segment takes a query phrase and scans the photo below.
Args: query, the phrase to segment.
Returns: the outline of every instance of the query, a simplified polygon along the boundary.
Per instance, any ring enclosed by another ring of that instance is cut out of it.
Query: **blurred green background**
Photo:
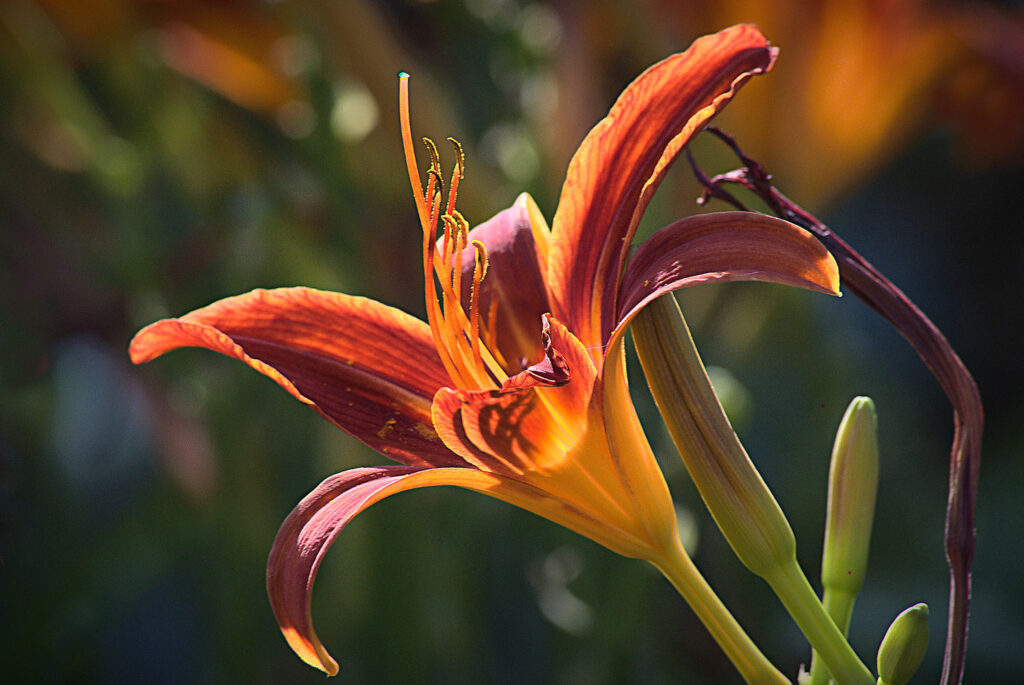
[[[0,8],[0,679],[12,683],[299,683],[323,679],[287,649],[265,598],[263,568],[277,527],[298,500],[331,472],[384,461],[247,368],[207,352],[185,350],[138,369],[127,360],[128,340],[143,325],[253,288],[300,284],[365,295],[422,315],[418,228],[400,155],[395,73],[411,72],[414,132],[462,140],[469,159],[459,206],[472,223],[481,222],[528,189],[551,219],[568,158],[632,76],[698,36],[740,21],[755,21],[782,51],[774,72],[750,83],[717,121],[774,172],[778,187],[815,212],[908,293],[940,326],[979,381],[987,413],[966,683],[1016,683],[1024,672],[1024,603],[1021,304],[1024,264],[1024,21],[1019,4],[829,1],[715,2],[311,0],[5,0]],[[319,634],[341,664],[340,683],[729,683],[740,679],[669,584],[649,569],[520,510],[447,487],[407,494],[370,509],[345,531],[320,572],[313,610]],[[868,664],[891,618],[918,600],[932,606],[932,643],[918,682],[935,682],[941,662],[948,583],[941,545],[952,413],[938,386],[905,342],[861,303],[748,283],[692,289],[679,297],[749,451],[792,521],[807,574],[818,574],[829,450],[847,401],[861,393],[877,400],[883,468],[871,568],[853,620],[851,641]],[[764,651],[792,678],[809,650],[773,595],[739,565],[702,508],[634,368],[636,403],[686,519],[696,562]],[[696,184],[681,164],[667,179],[644,221],[648,231],[695,210]],[[724,171],[736,165],[719,145],[703,137],[693,147],[705,170]]]

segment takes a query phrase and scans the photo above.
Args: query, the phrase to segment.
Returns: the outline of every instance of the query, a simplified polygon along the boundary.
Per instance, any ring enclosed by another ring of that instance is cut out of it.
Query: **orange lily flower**
[[[664,570],[680,552],[672,499],[631,404],[626,381],[622,334],[631,317],[650,300],[680,287],[715,280],[771,281],[836,294],[839,280],[833,258],[809,233],[781,219],[732,211],[686,218],[659,230],[626,259],[640,216],[672,160],[746,80],[771,68],[776,52],[754,26],[739,26],[697,40],[688,50],[652,66],[627,87],[610,112],[588,135],[571,162],[551,230],[528,194],[472,231],[454,206],[463,171],[461,148],[446,194],[434,144],[427,142],[432,162],[424,192],[412,147],[406,75],[399,80],[402,133],[422,234],[427,322],[367,298],[301,288],[253,291],[147,327],[131,342],[131,359],[140,364],[181,346],[205,347],[236,358],[268,376],[338,426],[400,464],[353,469],[331,476],[300,502],[283,523],[268,560],[267,581],[271,603],[286,640],[304,661],[333,675],[339,668],[313,631],[309,599],[322,556],[350,520],[369,505],[398,492],[432,485],[455,485],[506,501],[570,528],[623,555],[649,560]]]

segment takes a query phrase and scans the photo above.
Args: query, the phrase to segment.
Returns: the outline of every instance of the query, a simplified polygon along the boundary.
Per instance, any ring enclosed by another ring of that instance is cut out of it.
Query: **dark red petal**
[[[382,467],[354,469],[337,474],[327,479],[299,503],[283,523],[275,539],[267,564],[267,590],[271,605],[281,629],[291,647],[305,661],[333,676],[339,671],[337,662],[327,653],[313,628],[310,607],[311,594],[319,566],[327,550],[341,531],[354,516],[377,500],[381,491],[410,474],[424,470],[414,467],[386,466]]]
[[[779,283],[839,295],[839,278],[836,263],[828,251],[807,231],[783,220],[750,212],[720,212],[689,217],[658,230],[637,249],[624,274],[615,327],[621,327],[648,302],[668,292],[703,282],[751,280]]]
[[[506,372],[513,375],[541,357],[543,351],[540,342],[541,315],[550,310],[544,279],[546,263],[538,250],[528,204],[533,203],[528,195],[522,194],[513,205],[470,231],[468,239],[482,241],[487,251],[488,267],[480,292],[480,319],[485,342],[498,351],[507,364]],[[462,298],[463,306],[468,313],[475,256],[474,248],[470,245],[463,252]],[[492,310],[495,317],[490,325]],[[548,231],[545,226],[538,230]]]
[[[415,488],[445,485],[460,487],[487,495],[520,507],[578,532],[622,554],[641,558],[648,550],[642,539],[636,539],[629,528],[620,528],[590,511],[579,508],[571,498],[564,499],[528,483],[471,468],[422,468],[402,466],[385,466],[350,470],[329,477],[299,503],[283,523],[276,537],[267,564],[267,589],[270,602],[283,634],[292,648],[305,661],[333,676],[339,670],[337,662],[328,654],[313,628],[310,603],[317,572],[325,554],[347,524],[358,514],[385,497]]]
[[[161,320],[140,331],[131,343],[130,352],[133,362],[143,363],[179,347],[204,347],[241,360],[274,380],[300,400],[312,405],[321,415],[375,449],[400,462],[412,464],[456,465],[462,462],[436,437],[429,415],[433,393],[449,382],[435,349],[428,326],[414,317],[369,299],[304,288],[289,288],[273,290],[259,290],[217,302],[176,319]]]
[[[553,313],[564,321],[586,346],[603,344],[612,327],[619,275],[639,217],[666,170],[688,141],[728,101],[747,78],[771,68],[776,52],[755,27],[743,24],[697,40],[686,52],[672,56],[649,68],[625,89],[608,114],[588,135],[571,161],[553,224],[548,280]]]

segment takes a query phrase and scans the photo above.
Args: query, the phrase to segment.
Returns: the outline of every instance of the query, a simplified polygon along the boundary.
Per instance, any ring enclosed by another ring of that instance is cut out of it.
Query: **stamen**
[[[431,170],[428,173],[428,181],[426,193],[426,197],[431,199],[431,206],[429,226],[423,228],[433,236],[436,236],[437,214],[440,203],[440,192],[436,189],[440,183],[438,174]]]
[[[447,137],[446,140],[451,144],[456,155],[456,163],[455,172],[457,172],[459,176],[463,176],[465,167],[465,156],[464,151],[459,141],[452,137]]]
[[[474,248],[474,270],[470,293],[470,339],[474,360],[478,366],[483,367],[480,351],[479,326],[480,292],[482,281],[486,275],[488,267],[487,251],[485,246],[480,240],[473,240],[472,244]]]
[[[473,281],[476,286],[485,278],[489,266],[485,244],[479,240],[473,240],[472,244],[475,250],[475,261]]]
[[[454,210],[450,213],[461,229],[461,234],[464,239],[464,243],[470,227],[469,223],[458,210]]]
[[[439,175],[433,172],[429,172],[428,190],[432,198],[430,214],[429,231],[432,238],[436,240],[436,235],[438,223],[438,218],[441,202],[441,192],[435,188],[441,183]]]
[[[441,255],[441,268],[438,272],[438,278],[449,288],[453,287],[454,270],[453,266],[458,252],[462,249],[461,230],[453,216],[449,214],[444,214],[440,217],[444,225],[444,240]]]
[[[444,184],[442,171],[436,146],[430,138],[424,136],[422,140],[430,158],[430,166],[428,170],[428,184],[426,197],[432,199],[430,222],[432,235],[436,236],[437,226],[438,210],[441,203],[440,195],[443,191]]]
[[[452,287],[455,293],[461,297],[462,267],[463,252],[468,242],[469,224],[459,212],[455,211],[451,214],[456,228],[456,244],[453,246],[451,266],[452,272]]]
[[[453,241],[451,228],[449,228],[450,216],[446,214],[442,216],[442,221],[444,222],[443,239],[441,254],[441,263],[440,268],[436,270],[439,279],[443,279],[447,277],[445,270],[451,262],[451,257],[453,246],[456,241]],[[450,283],[450,276],[447,281]]]
[[[491,350],[496,361],[504,368],[512,368],[507,362],[501,353],[497,344],[497,325],[498,303],[496,299],[492,299],[486,315],[486,325],[483,326],[481,332],[481,340],[483,345]]]
[[[456,156],[456,164],[453,170],[451,185],[449,191],[448,201],[446,213],[451,214],[455,213],[455,205],[459,183],[464,175],[465,167],[465,157],[463,149],[460,143],[452,137],[448,137],[447,140],[452,146]]]

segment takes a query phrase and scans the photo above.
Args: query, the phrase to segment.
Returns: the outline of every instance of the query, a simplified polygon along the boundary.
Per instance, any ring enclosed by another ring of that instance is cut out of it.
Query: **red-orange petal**
[[[394,460],[409,464],[456,465],[463,463],[436,437],[429,415],[433,393],[450,382],[437,355],[429,328],[423,321],[370,299],[305,288],[285,288],[273,290],[259,290],[225,299],[178,318],[159,321],[140,331],[131,342],[130,353],[134,363],[142,363],[181,347],[204,347],[240,360],[279,383],[296,398],[312,406],[328,420]]]
[[[382,467],[354,469],[337,474],[327,479],[301,501],[284,521],[278,532],[268,560],[266,575],[267,589],[271,605],[281,630],[292,649],[307,663],[335,676],[339,669],[337,662],[328,654],[313,629],[310,605],[312,590],[319,566],[327,550],[344,527],[355,515],[382,497],[382,491],[410,474],[423,471],[419,467],[387,466]]]
[[[570,163],[553,224],[548,279],[553,314],[564,320],[585,345],[596,346],[605,341],[614,322],[614,309],[619,275],[639,217],[666,169],[693,135],[724,105],[747,78],[771,68],[776,52],[754,26],[739,25],[699,39],[687,50],[650,67],[626,88],[607,115],[586,137]]]
[[[829,251],[809,232],[783,220],[752,212],[721,212],[685,218],[657,231],[639,247],[628,264],[623,278],[615,330],[621,329],[648,302],[668,292],[699,283],[718,281],[760,281],[778,283],[839,295],[838,267]]]
[[[423,468],[403,466],[385,466],[350,470],[329,477],[299,503],[283,523],[276,537],[267,565],[267,589],[270,602],[283,634],[291,647],[305,662],[334,676],[340,669],[320,641],[313,627],[310,602],[318,569],[328,549],[351,519],[376,502],[392,494],[416,488],[445,485],[457,486],[491,496],[517,506],[565,526],[612,549],[631,556],[643,556],[648,548],[624,531],[531,484],[470,468]]]

